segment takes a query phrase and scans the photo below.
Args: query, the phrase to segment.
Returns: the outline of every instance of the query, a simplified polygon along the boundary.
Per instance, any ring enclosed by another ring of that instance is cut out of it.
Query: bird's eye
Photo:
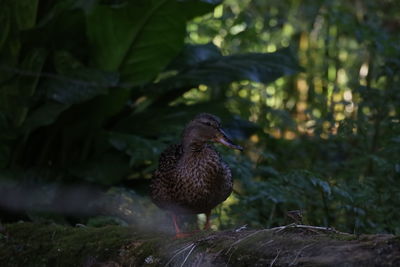
[[[210,122],[206,121],[207,122],[202,122],[203,124],[208,126],[213,127],[213,126]]]

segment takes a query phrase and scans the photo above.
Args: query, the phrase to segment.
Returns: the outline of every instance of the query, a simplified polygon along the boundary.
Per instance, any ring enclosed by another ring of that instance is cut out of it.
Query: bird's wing
[[[176,174],[175,172],[176,166],[182,154],[182,150],[181,145],[170,145],[166,150],[161,153],[159,160],[159,165],[157,169],[153,174],[152,180],[150,185],[151,191],[151,197],[154,203],[161,208],[167,208],[169,204],[172,200],[170,190],[173,186],[176,178]]]
[[[171,145],[164,150],[160,156],[159,160],[159,164],[158,171],[163,172],[167,172],[172,170],[175,169],[177,164],[179,160],[182,155],[182,149],[181,145],[173,144],[175,145]]]

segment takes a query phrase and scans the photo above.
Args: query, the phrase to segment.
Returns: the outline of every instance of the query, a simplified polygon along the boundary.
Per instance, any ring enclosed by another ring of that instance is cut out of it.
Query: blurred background
[[[159,154],[170,144],[178,142],[184,125],[199,112],[207,112],[220,116],[228,133],[246,149],[242,154],[217,147],[233,170],[235,181],[234,194],[213,212],[213,227],[221,229],[241,226],[268,227],[286,224],[288,211],[300,210],[305,224],[328,226],[352,233],[400,233],[400,71],[400,3],[396,0],[357,0],[347,1],[313,0],[89,0],[2,0],[0,11],[0,221],[9,223],[21,220],[75,225],[79,223],[96,226],[111,224],[158,225],[164,215],[148,199],[149,180],[158,163]]]

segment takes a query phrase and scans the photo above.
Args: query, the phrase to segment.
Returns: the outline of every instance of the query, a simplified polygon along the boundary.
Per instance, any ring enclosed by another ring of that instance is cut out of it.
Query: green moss
[[[78,263],[83,264],[88,261],[102,262],[108,259],[117,257],[120,249],[129,242],[136,233],[129,227],[109,226],[99,228],[85,227],[77,228],[54,225],[50,225],[27,223],[19,223],[6,226],[6,238],[0,239],[0,265],[8,264],[12,265],[31,266],[51,265],[64,266],[72,266]],[[9,255],[16,255],[11,257]]]
[[[335,240],[344,241],[350,241],[357,240],[360,238],[356,235],[349,234],[335,233],[333,232],[327,235],[327,237],[328,237]]]

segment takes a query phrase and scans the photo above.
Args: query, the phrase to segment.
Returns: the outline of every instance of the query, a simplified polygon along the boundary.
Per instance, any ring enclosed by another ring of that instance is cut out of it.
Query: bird
[[[243,150],[241,146],[235,144],[228,136],[222,128],[221,121],[217,116],[207,113],[201,113],[196,116],[187,124],[182,133],[181,142],[178,144],[173,144],[166,148],[160,155],[158,167],[153,174],[150,185],[150,193],[152,201],[160,208],[166,210],[171,214],[174,227],[177,238],[187,237],[189,234],[181,231],[178,220],[178,216],[185,214],[205,214],[207,218],[203,229],[210,229],[210,220],[211,210],[227,199],[232,192],[233,188],[233,180],[231,170],[225,161],[224,162],[212,143],[219,143],[232,149]]]

